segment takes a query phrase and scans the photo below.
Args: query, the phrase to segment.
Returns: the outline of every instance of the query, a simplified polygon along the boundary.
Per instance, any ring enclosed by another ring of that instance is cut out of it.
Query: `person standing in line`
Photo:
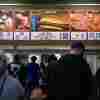
[[[14,57],[14,59],[13,63],[12,63],[8,65],[9,73],[9,74],[15,78],[19,79],[19,71],[21,63],[20,59],[21,61],[20,55],[16,54]]]
[[[96,88],[97,86],[96,92],[97,90],[97,95],[99,98],[100,100],[100,68],[99,68],[96,73],[96,86],[97,84]]]
[[[9,100],[7,99],[12,100],[24,100],[24,90],[19,81],[8,74],[8,71],[7,67],[8,67],[6,63],[5,64],[6,60],[6,57],[4,55],[0,54],[0,100]]]
[[[32,56],[31,59],[31,64],[30,62],[27,66],[27,78],[28,84],[27,82],[27,87],[28,91],[27,89],[28,94],[29,96],[32,90],[33,89],[39,87],[40,71],[40,68],[38,64],[36,63],[37,57],[36,56]]]
[[[24,55],[21,56],[21,61],[20,68],[18,73],[18,77],[23,87],[25,88],[26,84],[27,74],[27,63],[26,59]]]
[[[47,97],[51,100],[53,98],[55,98],[55,100],[66,100],[68,96],[74,96],[74,97],[76,96],[85,97],[87,98],[92,96],[92,93],[90,92],[93,92],[92,87],[93,83],[92,85],[93,79],[92,74],[90,69],[89,66],[89,65],[83,57],[85,49],[85,48],[82,42],[79,41],[77,42],[72,43],[69,53],[70,54],[67,54],[60,58],[60,60],[56,63],[53,64],[52,67],[53,65],[53,70],[48,69],[49,74],[48,75],[48,80],[49,80],[48,84],[48,88],[49,94],[48,92],[49,97]]]

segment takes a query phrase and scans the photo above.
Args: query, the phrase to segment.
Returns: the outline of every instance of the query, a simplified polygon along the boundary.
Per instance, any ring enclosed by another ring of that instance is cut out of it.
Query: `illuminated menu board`
[[[13,32],[0,32],[0,40],[13,40]]]
[[[100,40],[100,11],[98,8],[97,10],[93,9],[82,9],[84,8],[78,9],[74,8],[76,9],[70,8],[72,9],[63,8],[65,9],[42,9],[24,10],[19,9],[19,10],[16,9],[12,10],[14,9],[9,10],[3,9],[0,10],[0,40],[39,40]]]
[[[30,38],[30,33],[28,32],[14,32],[14,40],[29,40]]]

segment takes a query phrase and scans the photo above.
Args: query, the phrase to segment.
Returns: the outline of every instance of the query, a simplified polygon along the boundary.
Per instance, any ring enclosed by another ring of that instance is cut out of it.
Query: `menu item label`
[[[31,40],[46,40],[47,38],[47,32],[31,32]]]
[[[0,40],[13,40],[13,32],[0,32]]]
[[[70,40],[70,32],[60,32],[61,38],[61,40]]]
[[[14,40],[29,40],[30,33],[28,32],[14,32]]]
[[[87,40],[87,32],[71,32],[71,40]]]
[[[96,32],[88,32],[88,40],[96,40]]]
[[[48,34],[48,40],[60,40],[60,32],[48,32],[47,36]]]
[[[100,32],[96,32],[96,40],[100,40]]]

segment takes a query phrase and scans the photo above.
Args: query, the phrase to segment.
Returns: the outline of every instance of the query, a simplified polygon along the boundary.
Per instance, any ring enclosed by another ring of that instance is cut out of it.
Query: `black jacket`
[[[57,62],[49,64],[48,69],[48,82],[49,80],[48,85],[49,97],[55,97],[56,99],[57,100],[66,100],[63,98],[66,98],[68,96],[89,96],[91,95],[92,83],[92,74],[90,70],[89,66],[85,60],[80,56],[72,55],[66,55],[60,59],[59,62]]]

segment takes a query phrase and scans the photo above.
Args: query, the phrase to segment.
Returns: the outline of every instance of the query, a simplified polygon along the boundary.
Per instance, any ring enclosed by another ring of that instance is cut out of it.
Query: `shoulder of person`
[[[5,86],[8,90],[8,91],[12,92],[12,94],[16,93],[14,94],[18,96],[23,96],[24,94],[24,90],[22,86],[18,80],[8,75],[6,81]]]
[[[71,59],[73,55],[67,54],[64,55],[60,58],[58,62],[61,63],[59,62],[64,62],[66,60],[71,60]]]

